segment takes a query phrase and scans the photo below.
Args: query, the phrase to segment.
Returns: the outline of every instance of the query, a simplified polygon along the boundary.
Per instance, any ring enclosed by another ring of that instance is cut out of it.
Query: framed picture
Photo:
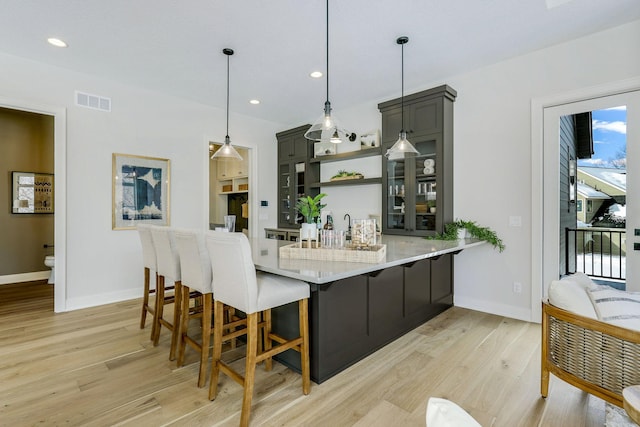
[[[314,151],[315,157],[319,157],[323,156],[336,154],[336,144],[329,142],[318,142],[314,144]]]
[[[360,136],[360,141],[361,149],[365,149],[369,148],[378,147],[380,146],[380,132],[376,129],[365,133]]]
[[[54,175],[46,173],[22,172],[12,171],[12,213],[17,214],[31,214],[54,213]]]
[[[132,229],[139,223],[149,223],[159,225],[170,225],[169,213],[170,209],[170,161],[166,159],[114,153],[112,157],[112,226],[113,230]]]

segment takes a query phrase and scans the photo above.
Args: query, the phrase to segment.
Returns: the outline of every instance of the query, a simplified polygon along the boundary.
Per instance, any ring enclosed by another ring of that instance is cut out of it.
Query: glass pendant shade
[[[325,112],[309,129],[305,134],[305,138],[317,142],[323,142],[340,143],[349,141],[350,135],[340,125],[338,120],[331,115],[331,108],[330,103],[328,100],[325,104]]]
[[[225,138],[224,144],[211,156],[211,159],[234,159],[241,160],[243,159],[237,151],[231,144],[228,134]]]
[[[396,40],[397,44],[401,45],[402,49],[402,89],[401,106],[402,128],[400,131],[399,138],[389,150],[385,154],[385,156],[391,159],[396,159],[403,158],[408,154],[419,154],[418,150],[409,142],[406,136],[406,132],[404,129],[404,46],[408,41],[408,37],[402,36]]]
[[[324,107],[324,113],[309,129],[305,134],[305,138],[315,142],[323,142],[340,143],[355,140],[355,134],[347,133],[340,125],[337,119],[331,115],[331,105],[329,99],[329,1],[326,1],[326,64],[327,68],[326,73],[326,101]]]
[[[410,143],[406,137],[406,133],[403,129],[399,135],[398,139],[390,149],[386,152],[386,156],[393,159],[397,158],[401,158],[405,157],[405,155],[410,153],[415,154],[419,154],[419,151]]]
[[[227,57],[227,87],[226,120],[226,130],[227,132],[225,138],[224,143],[211,157],[211,159],[233,159],[242,160],[242,158],[235,148],[231,145],[231,141],[229,135],[229,85],[229,60],[230,56],[234,54],[233,49],[227,48],[222,50]]]

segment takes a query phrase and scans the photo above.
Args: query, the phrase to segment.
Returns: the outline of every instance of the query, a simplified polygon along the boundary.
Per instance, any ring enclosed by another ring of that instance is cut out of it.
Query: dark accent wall
[[[565,230],[567,227],[572,228],[576,228],[576,203],[570,203],[569,166],[569,158],[576,159],[576,135],[575,116],[569,115],[560,117],[559,141],[560,145],[560,168],[559,172],[560,182],[560,189],[559,193],[560,199],[560,216],[560,243],[559,254],[560,258],[559,262],[560,268],[559,274],[563,275],[567,273],[567,267],[571,267],[569,271],[574,271],[571,266],[567,266],[565,261],[566,245]]]
[[[54,250],[43,248],[45,244],[54,244],[54,214],[12,214],[12,171],[48,173],[54,173],[54,121],[52,116],[43,115],[4,108],[0,108],[0,276],[47,270],[43,263],[45,255],[52,255]]]

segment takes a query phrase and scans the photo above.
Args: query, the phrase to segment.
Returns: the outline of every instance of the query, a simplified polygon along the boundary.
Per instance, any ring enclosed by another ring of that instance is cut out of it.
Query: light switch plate
[[[522,217],[520,216],[510,216],[509,219],[509,226],[512,227],[521,227],[522,225]]]

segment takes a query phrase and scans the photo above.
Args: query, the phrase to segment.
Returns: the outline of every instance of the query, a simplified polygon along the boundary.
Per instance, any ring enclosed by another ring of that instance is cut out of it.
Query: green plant
[[[458,229],[466,229],[473,239],[474,238],[486,241],[489,243],[500,252],[503,252],[505,248],[503,241],[499,238],[496,232],[489,228],[480,226],[474,221],[457,220],[452,223],[445,224],[445,229],[443,233],[439,233],[433,236],[427,236],[426,239],[445,240],[458,240]]]
[[[316,196],[312,198],[311,196],[305,196],[298,198],[295,207],[296,211],[302,215],[305,219],[305,223],[316,223],[321,211],[326,205],[320,203],[321,199],[327,195],[325,193],[321,193]]]
[[[345,170],[339,170],[338,173],[331,177],[331,179],[346,177],[353,177],[362,176],[362,174],[358,172],[352,171],[354,172],[349,172]]]

